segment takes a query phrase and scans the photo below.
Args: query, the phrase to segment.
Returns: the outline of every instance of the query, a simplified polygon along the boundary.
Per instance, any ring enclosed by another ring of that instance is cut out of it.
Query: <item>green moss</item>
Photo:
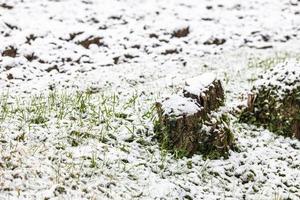
[[[258,90],[256,99],[253,104],[253,110],[244,110],[240,117],[240,121],[253,124],[258,126],[262,126],[277,134],[290,137],[293,136],[293,131],[292,127],[295,122],[295,120],[299,120],[300,112],[300,108],[299,97],[300,87],[297,88],[291,91],[286,92],[281,100],[275,91],[280,89],[276,87],[267,88],[263,87]]]

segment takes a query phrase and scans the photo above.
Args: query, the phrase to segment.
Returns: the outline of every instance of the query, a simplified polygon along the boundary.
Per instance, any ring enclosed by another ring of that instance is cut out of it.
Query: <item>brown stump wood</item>
[[[180,96],[172,96],[167,98],[161,102],[156,102],[156,107],[158,115],[158,120],[154,130],[158,133],[159,138],[162,148],[171,150],[181,152],[186,155],[192,155],[197,149],[197,145],[199,138],[198,134],[199,130],[199,124],[201,121],[205,114],[203,108],[200,107],[195,100],[189,98],[185,98]]]
[[[204,108],[207,113],[220,107],[224,102],[224,91],[220,80],[217,80],[214,74],[208,73],[203,74],[203,75],[189,79],[186,81],[186,85],[183,91],[185,97],[189,97],[197,100],[197,101],[200,105],[204,107]]]

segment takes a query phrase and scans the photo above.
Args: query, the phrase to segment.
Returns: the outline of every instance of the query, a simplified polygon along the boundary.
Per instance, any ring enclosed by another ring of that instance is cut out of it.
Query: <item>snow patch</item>
[[[191,115],[201,110],[201,108],[194,99],[188,98],[183,97],[178,95],[173,95],[169,97],[162,102],[162,109],[164,110],[164,114],[169,115],[179,116],[186,115]]]
[[[215,79],[216,81],[216,75],[213,73],[208,72],[196,77],[191,78],[186,80],[185,85],[185,86],[184,90],[192,94],[198,95],[205,91],[208,87],[208,86],[212,84]]]

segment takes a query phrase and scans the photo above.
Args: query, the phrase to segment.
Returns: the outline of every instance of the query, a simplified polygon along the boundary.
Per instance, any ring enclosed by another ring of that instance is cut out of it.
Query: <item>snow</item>
[[[52,0],[6,0],[5,3],[14,8],[8,9],[0,5],[0,94],[9,94],[8,105],[0,96],[0,199],[160,199],[299,199],[300,181],[300,141],[281,137],[260,128],[238,123],[234,117],[231,125],[239,150],[230,152],[229,160],[204,160],[200,154],[190,158],[176,159],[170,154],[163,154],[154,135],[152,118],[148,116],[154,103],[159,99],[180,93],[190,78],[196,82],[190,89],[197,93],[214,79],[212,75],[199,79],[207,71],[222,81],[226,95],[226,107],[229,111],[244,103],[247,92],[255,84],[254,80],[265,73],[264,60],[277,57],[294,58],[299,62],[300,48],[300,28],[299,2],[287,0],[209,1],[187,0],[183,1],[159,0],[124,1],[110,0]],[[88,114],[79,113],[74,100],[58,99],[56,108],[42,113],[50,120],[45,124],[33,124],[29,121],[37,114],[28,107],[34,99],[34,95],[61,94],[73,94],[86,90],[96,92],[88,104]],[[286,66],[296,72],[289,75],[291,81],[299,75],[299,64],[290,62],[276,66],[280,73],[276,75],[271,73],[270,82],[279,82],[282,70]],[[176,112],[195,112],[196,106],[193,102],[176,97],[174,102],[168,105],[177,108]],[[77,43],[90,37],[101,37],[105,46],[92,45],[87,49]],[[70,145],[70,133],[74,130],[90,133],[89,137],[78,139],[78,146]],[[178,38],[172,37],[173,30],[189,27],[190,32],[186,37]],[[2,52],[11,45],[18,49],[16,57],[2,56]],[[223,45],[204,45],[210,38],[226,39]],[[126,114],[125,119],[107,114],[113,110],[119,114]],[[12,106],[14,110],[4,118],[6,106]],[[23,57],[33,53],[38,57],[31,61]],[[83,32],[70,41],[70,34]],[[111,95],[118,95],[118,102],[114,104]],[[56,65],[59,70],[48,70]],[[60,110],[65,115],[59,120]],[[103,96],[108,98],[102,106]],[[96,163],[91,167],[93,157]],[[150,33],[158,36],[150,38]],[[16,78],[8,79],[9,74]],[[100,110],[100,115],[95,115]]]
[[[210,85],[216,80],[216,75],[213,73],[205,73],[199,76],[188,79],[185,83],[186,87],[185,86],[184,90],[192,94],[198,95],[207,90]]]
[[[192,115],[200,111],[201,109],[201,107],[197,104],[196,100],[190,98],[186,98],[178,95],[173,95],[169,97],[161,102],[162,106],[162,110],[164,111],[164,115],[180,117],[184,115]]]
[[[291,91],[296,88],[300,86],[300,63],[296,59],[292,59],[286,61],[282,63],[277,64],[272,70],[272,72],[263,76],[262,79],[257,81],[255,86],[256,88],[260,88],[262,86],[272,86],[277,88],[278,95],[280,98],[285,96],[283,95],[286,94],[286,91]]]

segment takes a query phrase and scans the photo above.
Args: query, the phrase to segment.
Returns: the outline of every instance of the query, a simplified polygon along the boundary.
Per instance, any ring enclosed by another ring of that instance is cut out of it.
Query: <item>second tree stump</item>
[[[272,69],[261,78],[252,89],[252,93],[248,97],[248,102],[247,109],[242,114],[240,119],[244,122],[249,122],[256,125],[261,125],[271,131],[284,136],[294,137],[300,139],[300,63],[295,60],[291,60],[280,64],[279,64]]]

